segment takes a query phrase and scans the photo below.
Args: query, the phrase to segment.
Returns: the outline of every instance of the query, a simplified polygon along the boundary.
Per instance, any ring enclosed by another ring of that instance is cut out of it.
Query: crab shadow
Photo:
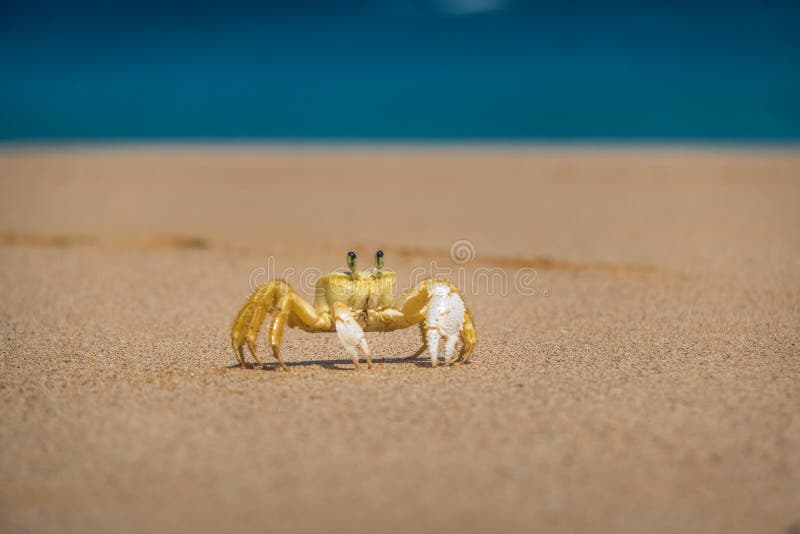
[[[334,360],[313,360],[297,361],[293,362],[289,361],[284,362],[290,369],[294,367],[307,367],[318,366],[328,370],[339,371],[357,371],[353,366],[353,361],[350,359],[338,359]],[[397,365],[411,365],[419,367],[431,368],[431,362],[427,359],[410,359],[403,357],[391,357],[387,358],[373,358],[373,366],[388,364]],[[227,369],[243,369],[253,371],[282,371],[276,362],[267,362],[262,366],[251,362],[244,367],[237,363],[232,364],[225,367]],[[366,364],[362,358],[361,365],[361,370],[366,370]]]

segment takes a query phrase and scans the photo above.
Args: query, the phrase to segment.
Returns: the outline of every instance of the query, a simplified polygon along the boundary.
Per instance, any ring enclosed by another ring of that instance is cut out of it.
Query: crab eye
[[[382,250],[378,250],[376,253],[376,267],[379,271],[383,268],[384,262],[384,254]]]
[[[355,271],[356,265],[356,261],[357,257],[355,253],[351,251],[347,253],[347,264],[351,271]]]

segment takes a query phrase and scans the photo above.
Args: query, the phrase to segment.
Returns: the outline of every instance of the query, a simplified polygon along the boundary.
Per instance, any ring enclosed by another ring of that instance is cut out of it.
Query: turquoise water
[[[223,9],[208,2],[21,2],[3,2],[0,19],[0,141],[159,140],[540,140],[797,141],[800,135],[800,6],[789,2],[667,3],[536,3],[454,0],[447,2],[232,2]]]

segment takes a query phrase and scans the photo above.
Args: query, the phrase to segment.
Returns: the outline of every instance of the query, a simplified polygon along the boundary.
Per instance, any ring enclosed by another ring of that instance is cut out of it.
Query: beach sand
[[[0,530],[4,532],[737,532],[794,533],[800,531],[800,153],[791,150],[598,148],[144,147],[111,148],[6,148],[0,151]],[[307,297],[314,275],[343,267],[347,250],[357,251],[365,268],[379,247],[401,281],[410,282],[421,266],[461,276],[480,339],[471,364],[433,369],[426,360],[403,360],[420,346],[418,329],[367,335],[378,364],[356,372],[334,335],[286,331],[283,353],[292,371],[238,369],[230,345],[229,326],[254,283],[281,272]],[[457,241],[471,262],[454,262],[449,250]]]

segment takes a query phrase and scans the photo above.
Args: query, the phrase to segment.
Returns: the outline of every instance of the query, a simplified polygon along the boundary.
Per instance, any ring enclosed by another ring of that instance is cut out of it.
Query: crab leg
[[[293,298],[292,294],[287,293],[281,297],[278,303],[278,311],[274,316],[269,331],[269,341],[274,357],[277,361],[279,366],[285,371],[289,371],[288,367],[280,356],[280,344],[282,339],[283,331],[289,315],[291,305]]]
[[[231,332],[232,344],[239,364],[244,367],[248,367],[243,355],[243,347],[246,343],[257,362],[263,364],[256,352],[256,339],[261,325],[267,313],[271,311],[277,294],[286,294],[289,290],[289,285],[279,279],[261,285],[254,291],[240,311],[235,320]]]
[[[464,324],[460,336],[462,342],[462,346],[458,358],[454,361],[459,361],[463,363],[468,363],[477,342],[477,335],[471,315],[469,311],[465,310]]]
[[[413,354],[408,356],[404,358],[410,360],[417,358],[423,354],[427,349],[426,332],[425,326],[423,321],[419,323],[421,335],[423,340],[422,346]]]
[[[471,316],[469,312],[465,310],[464,323],[460,333],[461,347],[458,355],[448,358],[445,363],[449,365],[457,362],[468,363],[477,340],[477,336]]]
[[[310,304],[294,293],[291,287],[284,280],[274,280],[263,284],[256,289],[242,308],[234,322],[231,332],[231,339],[237,360],[242,367],[249,367],[244,358],[243,346],[246,344],[258,364],[263,366],[263,361],[257,353],[257,337],[262,324],[267,314],[277,310],[271,322],[268,336],[273,355],[284,372],[290,370],[280,356],[280,346],[284,329],[290,317],[308,331],[328,331],[332,328],[330,314],[318,314]]]

